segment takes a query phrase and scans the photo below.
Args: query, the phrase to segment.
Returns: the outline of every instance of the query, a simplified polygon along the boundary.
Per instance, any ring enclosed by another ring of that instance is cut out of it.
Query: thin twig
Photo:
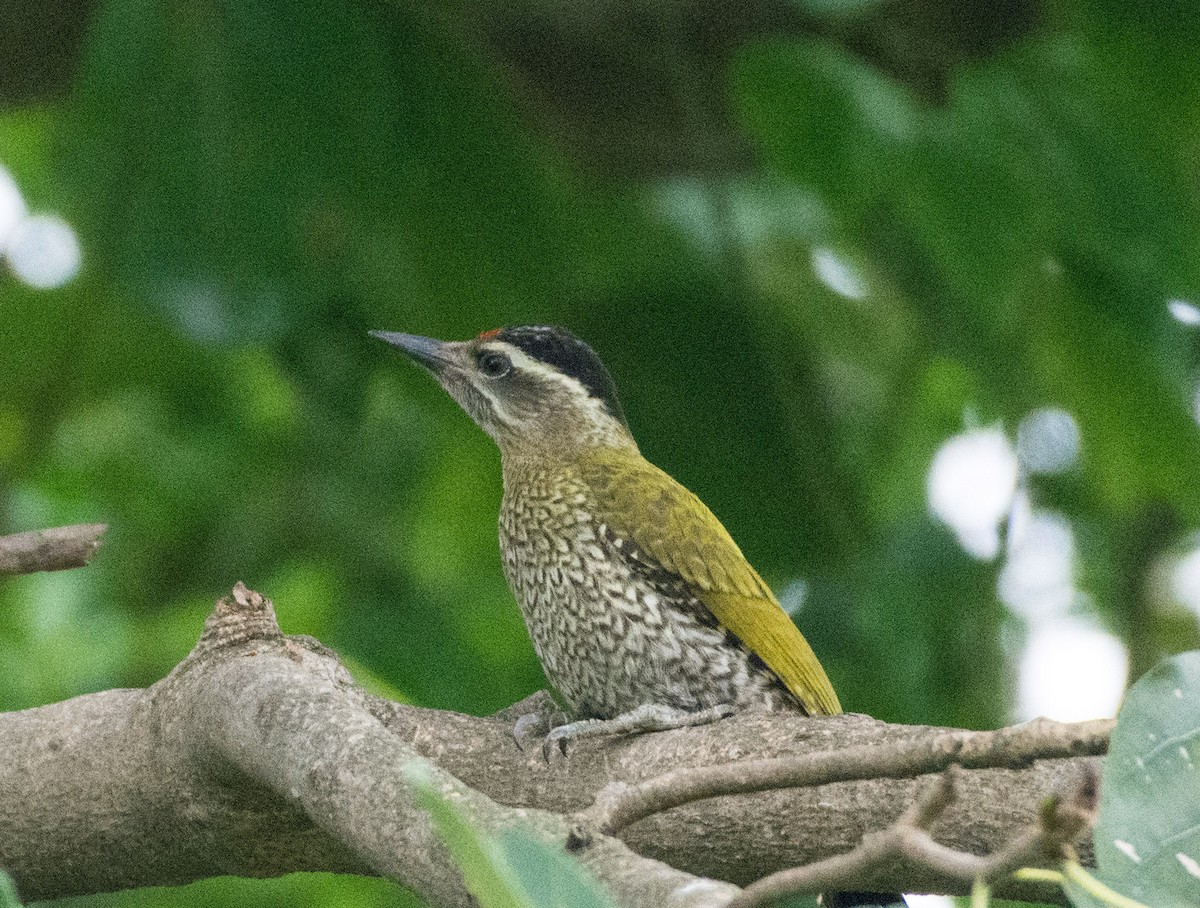
[[[895,824],[887,830],[865,836],[859,847],[849,852],[810,864],[774,873],[748,886],[726,908],[756,908],[792,894],[817,893],[836,888],[853,887],[866,878],[865,874],[895,862],[903,857],[904,838],[912,831],[920,830],[932,824],[953,800],[953,790],[950,772],[933,781]]]
[[[1025,724],[988,732],[953,731],[927,739],[880,745],[865,745],[788,757],[738,762],[671,772],[636,785],[615,785],[601,792],[593,806],[584,811],[579,819],[610,835],[647,816],[689,803],[718,796],[788,788],[809,787],[854,780],[911,778],[944,770],[953,765],[976,769],[997,767],[1020,768],[1038,760],[1106,754],[1113,720],[1100,720],[1072,724],[1040,719]]]
[[[44,571],[55,571],[86,566],[99,546],[107,524],[85,524],[0,536],[0,576],[12,576]]]
[[[901,818],[885,831],[865,836],[859,848],[825,860],[771,874],[743,890],[726,908],[760,908],[786,896],[878,884],[879,875],[899,861],[922,865],[945,876],[955,878],[977,891],[980,886],[1011,873],[1021,866],[1061,860],[1073,840],[1093,822],[1098,788],[1094,773],[1089,773],[1068,798],[1049,797],[1037,824],[1017,834],[1003,848],[984,857],[948,848],[936,842],[928,832],[955,798],[956,769],[952,767],[927,786]]]

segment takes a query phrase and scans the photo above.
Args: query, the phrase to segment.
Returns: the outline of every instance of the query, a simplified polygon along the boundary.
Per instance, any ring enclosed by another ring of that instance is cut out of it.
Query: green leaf
[[[473,829],[465,816],[440,794],[421,766],[415,764],[408,773],[419,803],[431,815],[436,830],[449,849],[464,878],[468,890],[478,901],[481,908],[539,908],[528,897],[502,852],[493,841]]]
[[[847,209],[860,206],[884,190],[895,175],[902,149],[909,144],[918,121],[918,110],[911,96],[900,86],[848,54],[819,41],[770,41],[750,46],[740,54],[733,67],[733,92],[742,122],[759,142],[765,158],[773,165]]]
[[[1119,715],[1105,769],[1100,812],[1094,836],[1099,876],[1117,891],[1157,908],[1193,906],[1200,902],[1200,775],[1196,766],[1200,758],[1200,652],[1188,652],[1161,663],[1133,686]]]
[[[22,904],[18,897],[15,886],[10,876],[2,870],[0,870],[0,908],[21,908]]]
[[[1079,885],[1069,881],[1065,881],[1063,885],[1064,892],[1067,896],[1070,903],[1075,908],[1107,908],[1100,900],[1083,889]]]
[[[509,829],[495,837],[485,835],[472,828],[467,818],[440,794],[420,768],[414,766],[409,773],[420,804],[431,814],[436,828],[462,871],[468,889],[484,908],[616,908],[602,888],[579,864],[563,851],[553,848],[518,829]]]
[[[614,903],[595,880],[590,877],[578,863],[564,852],[552,848],[517,830],[510,830],[500,836],[497,841],[503,854],[533,903],[540,908],[614,908]]]
[[[1080,866],[1067,864],[1063,866],[1066,871],[1062,885],[1063,890],[1074,908],[1137,908],[1141,904],[1127,899],[1110,889]]]
[[[1190,522],[1200,521],[1200,501],[1195,494],[1194,478],[1200,470],[1200,441],[1189,405],[1170,376],[1164,374],[1162,354],[1127,331],[1094,301],[1104,292],[1098,288],[1083,288],[1051,273],[1030,281],[1024,306],[1030,331],[1027,336],[1027,366],[1046,396],[1074,413],[1082,429],[1082,461],[1089,483],[1114,516],[1135,511],[1143,502],[1166,501]]]
[[[1066,880],[1063,885],[1063,891],[1067,896],[1071,905],[1075,908],[1109,908],[1099,898],[1088,892],[1076,883]]]

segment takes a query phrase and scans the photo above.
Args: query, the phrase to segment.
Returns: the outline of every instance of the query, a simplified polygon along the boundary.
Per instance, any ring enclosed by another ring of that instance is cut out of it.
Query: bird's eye
[[[511,371],[512,365],[511,359],[503,353],[492,351],[485,351],[480,353],[477,360],[480,370],[489,377],[498,378],[505,376]]]

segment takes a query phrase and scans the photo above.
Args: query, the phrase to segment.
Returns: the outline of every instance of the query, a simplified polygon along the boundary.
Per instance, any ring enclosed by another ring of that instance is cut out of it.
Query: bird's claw
[[[532,750],[540,741],[542,756],[547,764],[552,762],[556,750],[561,757],[566,757],[568,740],[574,736],[576,729],[567,724],[551,727],[552,723],[544,714],[533,713],[520,716],[513,727],[512,734],[520,750],[525,751]]]
[[[542,753],[546,763],[551,763],[555,749],[565,759],[569,741],[607,735],[626,735],[669,730],[717,721],[734,713],[736,708],[728,704],[722,704],[692,712],[686,711],[661,704],[647,703],[612,719],[585,719],[552,728],[542,742]]]
[[[559,756],[565,759],[567,754],[567,747],[570,736],[569,732],[563,733],[566,727],[561,726],[550,731],[543,740],[542,749],[543,758],[547,764],[552,763],[554,752],[558,752]]]
[[[518,717],[511,732],[521,752],[530,750],[543,740],[551,725],[546,716],[539,713],[532,713]]]
[[[556,751],[561,758],[567,757],[568,744],[578,739],[593,737],[606,732],[608,725],[606,721],[591,719],[586,719],[559,725],[551,729],[545,737],[542,747],[543,757],[548,764],[552,762],[553,756]]]

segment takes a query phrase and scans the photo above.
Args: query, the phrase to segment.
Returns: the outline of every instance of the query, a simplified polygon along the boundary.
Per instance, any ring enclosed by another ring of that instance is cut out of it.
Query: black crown
[[[595,398],[601,401],[612,415],[624,424],[625,418],[617,396],[615,382],[595,352],[588,345],[566,329],[558,326],[516,326],[502,328],[495,337],[516,346],[530,356],[577,380]]]

